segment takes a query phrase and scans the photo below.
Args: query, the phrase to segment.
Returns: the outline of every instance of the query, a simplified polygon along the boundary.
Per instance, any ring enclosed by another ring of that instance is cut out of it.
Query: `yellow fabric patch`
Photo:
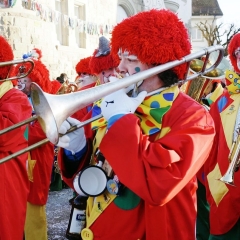
[[[229,149],[231,149],[232,144],[233,140],[233,135],[235,124],[236,119],[238,111],[240,104],[240,94],[235,94],[231,95],[231,99],[232,99],[235,101],[232,103],[220,114],[225,136],[227,143]]]
[[[221,84],[218,84],[217,87],[211,95],[210,98],[209,98],[211,102],[215,102],[218,98],[220,96],[221,96],[224,90]]]
[[[0,86],[0,98],[7,92],[14,87],[13,86],[13,85],[11,81],[7,81],[3,82]]]
[[[213,171],[208,174],[207,177],[210,191],[213,198],[217,206],[223,198],[227,193],[229,191],[225,184],[221,181],[217,179],[220,179],[222,176],[219,167],[218,163],[217,163]]]
[[[27,204],[27,208],[26,219],[24,230],[25,234],[25,240],[37,240],[41,239],[42,240],[47,240],[47,224],[46,209],[46,205],[35,205],[28,202]]]
[[[31,157],[30,153],[28,153],[28,175],[29,181],[33,182],[33,170],[36,164],[36,160],[32,160]]]
[[[109,205],[117,196],[118,195],[113,195],[108,193],[108,192],[106,189],[105,193],[94,198],[93,197],[89,197],[87,201],[86,218],[87,216],[87,226],[86,226],[88,229],[99,216]]]
[[[160,135],[158,139],[163,137],[172,130],[171,129],[170,127],[165,127],[161,129]]]
[[[229,70],[226,70],[225,74],[226,82],[226,87],[228,90],[229,94],[233,94],[240,93],[240,78],[238,74],[233,71]]]

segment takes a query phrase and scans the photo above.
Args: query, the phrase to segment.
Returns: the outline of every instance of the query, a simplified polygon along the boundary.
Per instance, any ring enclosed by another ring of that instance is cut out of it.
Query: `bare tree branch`
[[[228,54],[227,50],[228,48],[229,42],[230,42],[232,37],[237,33],[240,32],[240,28],[237,29],[234,24],[230,24],[229,28],[226,30],[221,34],[220,33],[221,28],[223,27],[223,23],[221,23],[218,25],[215,24],[216,19],[215,17],[211,23],[208,23],[207,19],[205,22],[201,22],[197,24],[196,23],[197,28],[201,31],[203,37],[207,42],[208,46],[211,46],[215,44],[220,44],[224,47],[225,51],[225,54],[223,55],[227,56]],[[223,41],[223,37],[225,37],[225,41]]]

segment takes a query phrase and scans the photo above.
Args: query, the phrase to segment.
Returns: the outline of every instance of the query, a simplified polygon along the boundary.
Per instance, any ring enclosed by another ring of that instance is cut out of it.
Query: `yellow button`
[[[83,230],[82,228],[81,235],[82,239],[85,240],[93,240],[93,233],[90,229],[86,228],[84,228]]]

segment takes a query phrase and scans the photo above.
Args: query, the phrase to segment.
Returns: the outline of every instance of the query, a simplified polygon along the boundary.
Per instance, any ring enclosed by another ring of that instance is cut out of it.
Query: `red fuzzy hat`
[[[110,42],[103,36],[99,38],[99,47],[94,52],[90,62],[90,67],[93,73],[98,74],[105,70],[107,70],[111,68],[115,68],[117,67],[119,63],[119,59],[114,59],[110,52]]]
[[[237,65],[237,60],[235,55],[235,51],[239,46],[240,48],[240,33],[238,33],[234,35],[231,40],[228,46],[228,48],[229,58],[233,67],[236,72],[240,72],[240,70]]]
[[[118,59],[118,52],[121,48],[122,52],[127,51],[131,54],[136,55],[141,62],[148,64],[153,64],[160,65],[174,60],[178,60],[187,55],[190,54],[191,46],[187,30],[182,21],[178,18],[176,14],[168,10],[163,9],[159,10],[154,9],[149,11],[141,12],[131,17],[124,20],[113,29],[111,43],[111,51],[115,58]],[[187,69],[186,64],[184,64],[173,68],[179,79],[183,78]]]
[[[80,77],[81,73],[86,73],[90,75],[92,75],[92,72],[89,66],[89,64],[91,57],[86,57],[88,58],[84,58],[80,60],[77,64],[75,68],[78,75],[79,75]]]
[[[12,61],[14,58],[13,51],[10,45],[6,40],[4,37],[0,36],[0,64],[1,62]],[[9,71],[11,67],[10,65],[8,66],[0,67],[0,79],[4,79],[7,78]]]

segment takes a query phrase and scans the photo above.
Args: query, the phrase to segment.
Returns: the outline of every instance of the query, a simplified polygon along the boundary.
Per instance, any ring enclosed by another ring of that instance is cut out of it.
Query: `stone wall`
[[[80,59],[89,56],[93,53],[94,49],[98,47],[98,40],[101,34],[85,34],[86,44],[85,48],[78,48],[75,42],[75,30],[69,27],[63,31],[65,32],[68,44],[64,46],[59,43],[57,38],[56,23],[47,19],[45,19],[36,11],[28,9],[22,7],[22,1],[18,0],[15,6],[11,8],[0,9],[0,34],[7,38],[13,49],[14,53],[15,59],[20,59],[24,53],[28,52],[34,48],[38,48],[42,50],[42,60],[49,70],[53,80],[63,72],[66,72],[72,82],[76,76],[75,67]],[[74,12],[74,4],[83,4],[85,7],[85,22],[102,23],[106,23],[112,25],[116,23],[117,0],[87,0],[78,1],[74,0],[62,0],[67,2],[65,13],[71,17]],[[43,5],[41,6],[55,11],[55,1],[38,0],[38,3]],[[102,33],[108,38],[110,38],[110,34],[106,33]]]

